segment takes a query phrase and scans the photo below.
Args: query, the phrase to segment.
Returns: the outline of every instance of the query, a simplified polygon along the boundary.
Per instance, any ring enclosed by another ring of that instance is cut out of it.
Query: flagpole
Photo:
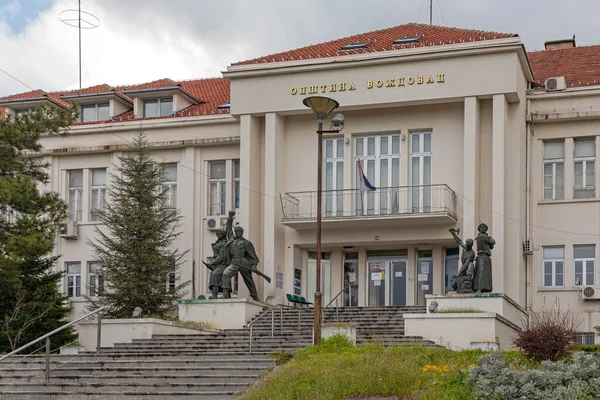
[[[360,201],[361,209],[361,216],[365,216],[364,205],[364,193],[363,186],[364,184],[362,180],[363,172],[362,168],[359,157],[357,160],[357,164],[359,171],[361,182],[361,186],[359,190]]]

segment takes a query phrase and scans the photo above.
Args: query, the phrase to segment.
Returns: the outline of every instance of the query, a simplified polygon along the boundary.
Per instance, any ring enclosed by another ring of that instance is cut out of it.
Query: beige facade
[[[315,117],[301,102],[308,95],[330,96],[339,102],[346,121],[343,131],[324,136],[323,288],[325,305],[345,288],[341,304],[365,306],[425,303],[425,294],[444,294],[458,268],[458,251],[448,229],[460,228],[462,238],[475,238],[479,223],[485,222],[497,243],[492,255],[494,292],[502,292],[529,310],[559,305],[576,311],[584,322],[580,330],[587,332],[600,323],[598,303],[583,298],[582,287],[597,285],[597,250],[600,231],[599,171],[595,158],[600,145],[596,137],[600,92],[597,88],[572,88],[555,92],[531,89],[533,80],[529,59],[518,37],[301,60],[232,65],[223,73],[230,83],[230,114],[189,116],[182,118],[76,125],[68,136],[43,138],[44,158],[52,164],[50,188],[69,198],[69,171],[82,171],[82,205],[78,239],[57,239],[56,254],[61,254],[60,269],[73,262],[81,264],[81,291],[89,290],[92,256],[87,242],[99,225],[90,216],[94,169],[107,168],[110,174],[127,144],[138,130],[143,129],[155,150],[156,161],[176,165],[176,204],[184,216],[179,248],[191,249],[180,279],[193,281],[196,296],[207,292],[208,272],[200,263],[212,255],[210,244],[216,239],[208,220],[215,220],[218,226],[228,210],[237,209],[237,220],[258,251],[262,271],[273,278],[271,285],[255,276],[261,298],[284,302],[287,293],[312,298],[315,280],[317,139]],[[359,189],[357,166],[359,159],[376,191],[363,194]],[[141,96],[131,92],[135,113],[153,93],[145,90]],[[176,91],[171,94],[176,110],[187,106],[187,98]],[[83,299],[74,295],[74,314],[79,314]],[[213,162],[220,162],[219,178],[212,177]]]

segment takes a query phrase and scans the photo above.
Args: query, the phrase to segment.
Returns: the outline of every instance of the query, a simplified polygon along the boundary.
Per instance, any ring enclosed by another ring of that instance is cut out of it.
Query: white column
[[[188,295],[192,296],[192,285],[196,286],[196,296],[205,291],[200,291],[198,280],[199,271],[198,263],[202,264],[197,252],[199,244],[195,235],[196,229],[195,224],[200,219],[195,217],[194,210],[195,203],[197,202],[195,184],[195,172],[196,168],[194,155],[195,151],[194,147],[187,147],[182,150],[182,158],[177,170],[177,207],[181,210],[182,214],[181,226],[180,231],[187,233],[179,237],[179,247],[181,251],[190,250],[180,270],[180,278],[182,282],[192,280],[193,276],[193,261],[196,260],[196,270],[195,283],[191,284],[185,289]]]
[[[264,226],[263,233],[262,269],[264,273],[272,278],[271,284],[264,283],[263,297],[276,296],[278,302],[282,303],[285,297],[284,288],[277,288],[276,281],[277,273],[284,273],[284,281],[287,275],[293,276],[293,267],[284,268],[285,227],[280,222],[282,215],[281,203],[279,195],[283,190],[284,146],[285,118],[275,113],[267,113],[265,119],[264,164],[264,184],[263,217]]]
[[[506,212],[505,202],[506,178],[505,174],[506,154],[506,147],[508,124],[508,104],[504,94],[493,95],[493,116],[492,147],[493,151],[492,158],[492,223],[489,227],[489,234],[495,239],[496,244],[492,252],[493,291],[498,293],[506,291],[505,274],[506,269],[505,262],[505,226],[506,222],[505,218]]]
[[[259,268],[263,267],[262,251],[261,244],[261,214],[261,143],[260,120],[252,115],[241,115],[240,120],[240,205],[239,215],[236,216],[236,220],[244,230],[244,236],[254,244],[258,256],[261,262]],[[239,298],[249,298],[249,293],[240,276],[239,281]],[[261,287],[261,277],[253,276],[257,289]],[[260,289],[259,291],[259,297],[264,300],[263,296],[260,296]]]
[[[479,198],[478,194],[479,172],[479,155],[480,119],[480,107],[479,100],[475,97],[466,97],[464,103],[464,127],[463,150],[463,198],[458,199],[462,204],[462,216],[463,220],[461,236],[465,239],[476,237],[476,230],[479,217],[478,212]]]

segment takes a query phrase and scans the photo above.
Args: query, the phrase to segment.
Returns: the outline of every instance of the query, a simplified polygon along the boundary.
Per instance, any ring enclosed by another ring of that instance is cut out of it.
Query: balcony
[[[337,228],[356,227],[374,225],[394,225],[451,224],[456,222],[456,205],[455,192],[446,185],[425,185],[421,186],[404,186],[379,188],[375,191],[366,192],[356,189],[322,191],[322,218],[323,228]],[[283,213],[282,224],[295,229],[312,229],[316,228],[317,206],[317,191],[310,192],[291,192],[280,195]]]

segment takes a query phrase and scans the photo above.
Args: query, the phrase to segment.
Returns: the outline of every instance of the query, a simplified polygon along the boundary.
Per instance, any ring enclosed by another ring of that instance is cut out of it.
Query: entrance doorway
[[[368,288],[368,306],[401,306],[406,305],[406,286],[407,258],[369,258],[367,262]]]
[[[344,253],[344,286],[345,290],[343,296],[343,300],[344,306],[358,306],[358,252]]]
[[[426,305],[425,294],[433,294],[433,267],[432,250],[419,250],[417,253],[417,258],[415,275],[417,276],[416,299],[416,305]]]

